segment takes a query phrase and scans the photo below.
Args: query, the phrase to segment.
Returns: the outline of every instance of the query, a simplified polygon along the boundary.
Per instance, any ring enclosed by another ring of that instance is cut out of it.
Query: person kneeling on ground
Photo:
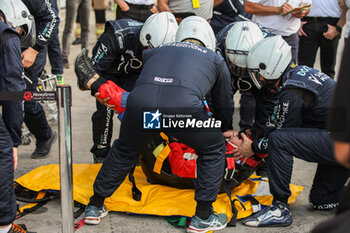
[[[238,148],[235,153],[237,158],[248,157],[255,153],[267,153],[269,157],[267,161],[270,191],[274,198],[273,204],[255,215],[243,221],[244,225],[257,227],[274,226],[289,226],[293,221],[287,201],[291,194],[289,187],[293,168],[293,156],[306,161],[318,163],[317,169],[309,197],[310,205],[315,209],[332,209],[336,207],[349,175],[347,170],[336,162],[333,151],[333,143],[326,130],[327,114],[335,85],[335,81],[325,74],[315,69],[305,66],[298,66],[292,65],[291,47],[279,36],[266,38],[254,45],[248,55],[247,62],[249,74],[256,87],[266,92],[275,92],[279,93],[275,106],[275,111],[268,116],[265,125],[270,127],[270,134],[265,138],[252,142],[246,139]]]

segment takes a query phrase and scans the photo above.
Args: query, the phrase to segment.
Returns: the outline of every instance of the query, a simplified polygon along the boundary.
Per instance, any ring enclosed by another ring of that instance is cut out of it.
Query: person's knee
[[[275,130],[268,136],[268,140],[269,148],[273,148],[274,149],[282,147],[285,143],[286,139],[287,140],[285,136],[286,136],[286,133],[282,132],[280,131],[282,130]]]

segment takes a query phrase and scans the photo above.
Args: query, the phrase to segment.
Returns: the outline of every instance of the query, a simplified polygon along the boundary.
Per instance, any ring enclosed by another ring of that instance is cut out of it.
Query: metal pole
[[[57,87],[58,91],[58,111],[59,115],[58,119],[59,145],[60,175],[61,199],[61,211],[62,233],[74,233],[74,214],[73,191],[72,162],[72,143],[71,120],[71,87],[67,85],[61,85]]]

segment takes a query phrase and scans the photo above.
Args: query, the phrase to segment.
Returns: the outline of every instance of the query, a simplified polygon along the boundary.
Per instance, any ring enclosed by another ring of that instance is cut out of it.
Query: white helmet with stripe
[[[229,68],[231,73],[239,77],[249,77],[247,66],[247,57],[249,52],[253,46],[264,38],[263,34],[260,29],[255,23],[248,21],[241,21],[233,24],[232,28],[228,32],[225,42],[225,53],[228,63]]]
[[[189,16],[182,20],[179,26],[178,33],[177,31],[176,38],[176,42],[180,42],[188,40],[189,41],[194,40],[199,42],[204,46],[209,49],[215,51],[216,45],[216,40],[215,35],[209,23],[203,18],[199,16]]]
[[[0,0],[0,12],[3,14],[5,21],[9,26],[17,31],[21,29],[22,32],[21,37],[21,47],[32,47],[35,43],[36,36],[35,23],[34,18],[24,3],[20,0]]]
[[[265,82],[273,83],[278,80],[291,62],[292,59],[291,48],[283,38],[279,35],[277,36],[269,37],[264,39],[256,44],[251,50],[248,55],[247,61],[248,69],[249,74],[253,82],[259,90],[267,83]]]
[[[175,42],[175,37],[178,27],[176,20],[173,14],[169,12],[160,12],[162,13],[157,13],[150,16],[146,21],[143,26],[141,30],[139,39],[142,45],[146,47],[149,46],[152,48],[154,48],[167,43]]]

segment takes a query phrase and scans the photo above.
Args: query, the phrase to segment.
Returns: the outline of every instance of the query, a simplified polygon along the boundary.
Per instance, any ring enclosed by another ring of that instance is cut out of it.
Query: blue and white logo
[[[162,113],[159,112],[159,108],[157,111],[147,111],[143,112],[143,129],[161,129],[161,117]]]

